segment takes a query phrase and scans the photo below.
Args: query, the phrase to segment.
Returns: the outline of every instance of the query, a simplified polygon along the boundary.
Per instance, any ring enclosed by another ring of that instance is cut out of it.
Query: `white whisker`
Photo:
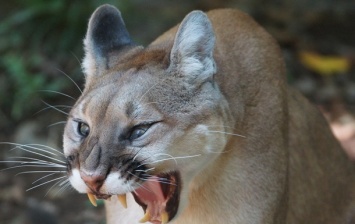
[[[60,186],[60,188],[55,194],[55,195],[59,195],[65,191],[70,185],[70,184],[69,180],[66,180],[62,182],[57,186]]]
[[[68,122],[64,121],[59,121],[61,122],[58,122],[51,124],[47,126],[48,128],[54,126],[61,124],[65,124]]]
[[[149,88],[140,98],[138,101],[140,103],[144,96],[153,88],[161,82],[158,82],[156,83]]]
[[[154,193],[152,191],[142,185],[137,182],[134,183],[140,186],[140,187],[152,193]],[[137,177],[140,179],[142,178]],[[132,175],[133,175],[133,174],[132,173]],[[135,191],[134,190],[134,192],[135,192]]]
[[[141,147],[137,153],[135,155],[132,160],[134,162],[137,157],[141,151],[144,147]]]
[[[67,179],[63,181],[57,186],[63,186],[65,184],[69,182],[69,180]]]
[[[219,125],[209,125],[206,127],[211,128],[216,127],[220,127],[229,129],[236,130],[236,128],[231,126]]]
[[[134,170],[137,172],[143,172],[147,173],[147,172],[155,169],[155,167],[150,168],[145,170]]]
[[[38,179],[33,182],[32,181],[32,185],[36,183],[36,182],[40,182],[39,181],[48,177],[56,174],[57,173],[51,173],[49,174],[48,174]]]
[[[65,96],[76,101],[76,99],[75,98],[71,96],[57,91],[49,90],[39,90],[39,92],[47,92],[54,93]]]
[[[42,102],[48,106],[49,107],[59,112],[68,116],[70,114],[53,106],[49,104],[42,100]]]
[[[26,144],[29,146],[39,146],[50,149],[51,150],[59,153],[63,155],[64,155],[62,152],[57,149],[54,148],[46,145],[36,144]]]
[[[167,184],[176,186],[175,184],[171,183],[169,179],[168,178],[164,178],[158,177],[158,179],[152,179],[149,177],[156,177],[158,176],[149,175],[143,175],[148,177],[146,178],[141,178],[141,180],[149,181],[151,182],[155,182]]]
[[[26,190],[26,192],[36,188],[52,182],[63,178],[68,178],[65,176],[57,178],[56,178],[49,181],[47,181],[43,183],[37,185]]]
[[[42,167],[47,168],[66,168],[66,166],[58,165],[45,165],[37,164],[35,165],[20,165],[12,167],[7,168],[0,170],[0,172],[13,169],[18,168],[27,167],[31,167],[44,168]]]
[[[153,168],[146,169],[146,172],[150,171],[155,169],[155,167],[151,167]]]
[[[12,160],[9,160],[5,161],[0,161],[0,163],[22,163],[20,164],[26,163],[30,163],[30,161],[24,161],[16,160],[10,161]],[[46,164],[44,163],[38,162],[38,164]]]
[[[17,163],[23,165],[29,164],[34,165],[45,165],[49,167],[53,167],[58,165],[56,164],[52,164],[44,162],[32,161],[0,161],[0,163]],[[61,164],[60,166],[62,166]],[[0,171],[2,171],[1,169]]]
[[[201,154],[197,154],[197,155],[186,156],[176,157],[163,159],[154,161],[154,162],[149,163],[145,163],[141,164],[138,166],[136,167],[138,168],[144,165],[154,164],[159,162],[166,161],[174,159],[176,162],[176,159],[180,159],[191,158],[201,156]]]
[[[77,88],[80,92],[82,95],[83,92],[76,82],[68,75],[63,71],[57,68],[57,70],[66,76]]]
[[[227,132],[219,131],[212,131],[208,130],[208,132],[213,133],[219,133],[229,135],[236,136],[244,138],[247,138],[245,136],[237,134]]]
[[[70,51],[71,54],[75,57],[77,61],[79,66],[81,66],[81,62],[77,56],[76,56],[74,52]]]
[[[51,164],[55,165],[59,165],[61,164],[54,163],[50,161],[47,161],[35,158],[27,157],[10,157],[8,158],[15,159],[27,159],[32,161],[27,161],[15,160],[11,162],[20,162],[24,163],[29,162],[38,162],[42,164],[46,164],[50,165]],[[5,162],[7,161],[2,161]],[[1,160],[0,162],[2,162]]]
[[[60,180],[55,183],[49,188],[44,196],[46,197],[51,190],[56,186],[59,184],[60,184],[64,182],[68,181],[70,180],[66,179],[64,180]]]
[[[65,162],[60,160],[46,155],[36,152],[23,148],[24,147],[23,146],[17,146],[15,149],[18,148],[24,151],[34,154],[47,158],[51,159],[52,160],[56,161],[62,164],[65,164]],[[41,149],[37,149],[38,151],[42,151],[55,155],[55,154],[49,152]],[[25,147],[29,147],[28,146],[24,146]],[[32,148],[34,147],[30,147],[28,148]]]
[[[130,185],[126,186],[128,187],[129,192],[135,192],[136,193],[134,188]]]
[[[148,178],[152,177],[156,177],[158,176],[147,174],[141,174]],[[170,180],[168,178],[160,177],[158,177],[159,180],[163,180],[164,181],[165,180],[166,181]]]
[[[28,147],[26,148],[32,149],[43,152],[53,155],[57,155],[51,152],[49,152],[46,150],[35,147],[33,147],[37,145],[41,146],[43,145],[35,144],[27,144],[29,145],[15,143],[9,142],[0,142],[0,144],[4,144],[16,146],[13,148],[9,150],[11,151],[17,149],[25,150],[24,149],[23,147]],[[57,152],[59,152],[58,150]]]
[[[174,160],[176,165],[177,165],[177,161],[176,160],[172,155],[164,153],[157,153],[153,155],[156,157],[161,156],[161,155],[170,157],[170,158]]]
[[[59,173],[66,173],[66,171],[24,171],[26,172],[21,172],[16,174],[15,176],[21,175],[21,174],[36,173],[54,173],[52,174]]]
[[[52,105],[48,106],[40,110],[33,115],[36,115],[44,111],[50,109],[55,108],[59,109],[57,108],[72,108],[72,106],[64,105]]]
[[[151,182],[155,182],[171,185],[176,186],[176,184],[170,183],[172,182],[158,180],[152,179],[145,179],[143,180]]]
[[[140,152],[136,153],[137,154],[133,157],[132,162],[134,162],[137,157],[139,153]]]
[[[176,185],[169,182],[166,182],[153,179],[150,179],[142,178],[128,171],[127,172],[132,175],[141,180],[146,181],[157,182],[167,184],[174,185]],[[140,185],[140,186],[144,188],[142,185]],[[146,188],[145,188],[146,190],[150,190]]]

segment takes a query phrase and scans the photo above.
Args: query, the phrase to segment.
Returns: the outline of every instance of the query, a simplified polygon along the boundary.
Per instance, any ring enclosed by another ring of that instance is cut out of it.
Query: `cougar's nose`
[[[90,175],[86,174],[83,172],[81,172],[81,177],[82,179],[85,183],[91,190],[95,192],[99,192],[99,190],[103,184],[106,178],[106,176],[104,175],[100,175],[94,174]]]

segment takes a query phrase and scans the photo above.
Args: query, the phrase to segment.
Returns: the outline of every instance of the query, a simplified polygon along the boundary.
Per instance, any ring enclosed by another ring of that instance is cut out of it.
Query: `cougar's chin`
[[[178,211],[180,200],[180,196],[182,184],[180,174],[177,170],[173,172],[165,173],[151,176],[142,183],[137,185],[141,186],[131,192],[135,200],[143,209],[145,214],[140,221],[141,223],[148,222],[148,221],[155,224],[163,224],[168,222],[174,218]],[[89,199],[94,206],[96,206],[96,199],[100,199],[109,200],[114,195],[107,194],[103,194],[96,192],[92,192],[88,194]],[[126,194],[117,195],[118,199],[125,208],[127,208],[126,198]]]

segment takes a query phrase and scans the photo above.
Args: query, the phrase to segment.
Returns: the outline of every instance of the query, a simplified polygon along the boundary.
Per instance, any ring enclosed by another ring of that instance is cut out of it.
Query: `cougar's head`
[[[228,106],[213,78],[217,70],[213,59],[214,35],[211,24],[204,13],[197,11],[190,13],[182,22],[174,38],[163,41],[161,45],[154,45],[144,48],[135,44],[129,36],[119,11],[112,6],[104,5],[96,10],[90,20],[86,37],[84,42],[86,53],[83,63],[83,67],[86,77],[85,89],[70,113],[64,135],[64,150],[68,166],[68,173],[71,184],[77,191],[88,194],[90,198],[106,199],[117,194],[122,201],[127,193],[132,193],[137,203],[144,209],[146,214],[142,221],[149,221],[155,223],[166,223],[176,217],[188,203],[189,193],[193,185],[197,187],[203,183],[201,176],[208,177],[208,172],[201,174],[216,158],[226,144],[226,137],[222,133],[227,128]]]

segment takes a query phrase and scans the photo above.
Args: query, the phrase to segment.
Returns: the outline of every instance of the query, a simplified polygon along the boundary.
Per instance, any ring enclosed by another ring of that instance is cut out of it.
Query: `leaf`
[[[305,51],[301,51],[299,55],[300,56],[300,60],[303,65],[309,69],[321,75],[325,76],[348,72],[350,69],[351,63],[350,65],[350,60],[344,57],[338,56],[325,56],[312,52]]]

